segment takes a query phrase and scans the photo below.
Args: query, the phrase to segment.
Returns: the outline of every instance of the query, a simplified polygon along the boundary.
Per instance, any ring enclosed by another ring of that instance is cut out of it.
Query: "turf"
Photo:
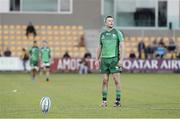
[[[73,118],[71,117],[80,118],[118,118],[122,117],[149,118],[149,117],[154,118],[167,118],[180,117],[180,75],[176,74],[122,74],[122,81],[121,79],[123,89],[122,94],[122,108],[117,108],[113,107],[113,103],[115,98],[115,90],[112,78],[110,80],[108,96],[108,107],[104,108],[100,107],[101,101],[101,84],[102,82],[100,74],[91,74],[87,75],[71,74],[51,74],[51,82],[46,82],[43,76],[38,76],[36,81],[33,82],[28,74],[24,73],[0,73],[0,117],[3,118],[7,117],[12,118],[19,117],[26,118],[31,118],[35,117],[44,118],[50,118],[59,117],[66,118],[66,117]],[[52,105],[49,112],[45,114],[41,112],[39,105],[40,100],[43,96],[47,96],[51,97]]]

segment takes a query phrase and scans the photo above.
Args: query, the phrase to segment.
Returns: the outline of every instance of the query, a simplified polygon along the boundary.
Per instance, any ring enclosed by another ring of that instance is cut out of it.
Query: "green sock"
[[[107,90],[103,90],[102,93],[102,98],[103,96],[102,100],[105,101],[107,100]]]
[[[120,101],[121,95],[121,91],[120,90],[116,90],[116,101]]]
[[[47,77],[46,75],[46,79],[49,79],[48,75]]]

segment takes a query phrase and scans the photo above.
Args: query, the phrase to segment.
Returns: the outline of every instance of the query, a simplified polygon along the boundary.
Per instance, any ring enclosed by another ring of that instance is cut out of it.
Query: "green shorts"
[[[101,58],[100,68],[100,72],[104,74],[108,74],[121,72],[118,65],[118,61],[119,61],[118,57],[114,57],[112,58]]]
[[[33,67],[38,66],[38,61],[36,61],[30,60],[30,66]]]
[[[41,65],[41,67],[50,68],[50,62],[43,62]]]

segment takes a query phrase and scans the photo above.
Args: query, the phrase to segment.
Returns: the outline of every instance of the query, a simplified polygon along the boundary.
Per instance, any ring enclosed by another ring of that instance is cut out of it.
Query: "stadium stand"
[[[30,36],[28,39],[25,35],[26,31],[26,25],[0,25],[0,49],[2,53],[7,46],[12,50],[12,56],[20,56],[21,50],[24,46],[25,47],[27,48],[31,46],[33,40],[41,41],[43,40],[47,40],[53,52],[53,56],[56,57],[63,57],[61,56],[65,53],[64,52],[68,51],[71,56],[74,57],[83,57],[84,53],[88,50],[87,49],[91,52],[95,52],[94,46],[93,43],[99,43],[96,41],[98,36],[97,31],[85,31],[83,27],[84,26],[78,25],[80,26],[74,25],[35,25],[36,30],[38,35],[37,35],[34,40],[33,36]],[[134,51],[136,56],[138,56],[137,46],[139,42],[143,39],[144,42],[146,46],[153,43],[152,42],[156,39],[158,43],[162,37],[165,44],[166,45],[168,45],[170,37],[164,36],[163,37],[159,36],[132,36],[134,35],[125,37],[125,55],[126,59],[130,54],[131,50]],[[80,40],[81,36],[85,34],[85,32],[86,32],[86,38],[85,44],[88,44],[88,46],[79,47],[78,44]],[[173,37],[174,40],[177,45],[177,47],[180,47],[180,37]],[[173,54],[167,53],[165,57],[166,58],[171,58]],[[96,32],[96,35],[93,34]]]
[[[125,40],[125,57],[127,58],[129,55],[132,49],[135,53],[137,57],[138,55],[137,46],[138,44],[141,40],[142,38],[145,44],[145,46],[149,46],[147,45],[152,44],[152,43],[156,38],[157,40],[158,44],[161,38],[162,38],[166,46],[169,44],[169,39],[172,37],[150,37],[146,36],[148,37],[144,36],[146,37],[126,37]],[[180,48],[180,37],[174,38],[173,36],[172,40],[173,38],[176,44],[178,48],[179,46]],[[170,53],[166,52],[168,53],[166,54],[165,58],[172,58],[170,57],[174,54]]]
[[[12,50],[13,54],[13,56],[19,56],[23,47],[27,48],[31,46],[33,40],[36,40],[39,42],[39,46],[41,41],[46,40],[49,42],[49,45],[53,52],[53,56],[56,57],[62,57],[65,51],[68,51],[71,56],[74,57],[83,57],[83,56],[86,51],[85,45],[84,47],[79,47],[77,46],[79,42],[80,38],[84,33],[84,29],[83,26],[69,25],[35,25],[36,30],[38,35],[34,39],[31,35],[28,39],[25,35],[26,31],[26,25],[0,25],[0,40],[1,50],[3,51],[7,46]]]

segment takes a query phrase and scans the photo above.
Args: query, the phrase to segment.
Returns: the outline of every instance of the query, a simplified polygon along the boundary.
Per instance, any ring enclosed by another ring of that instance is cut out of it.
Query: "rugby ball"
[[[43,113],[47,113],[49,110],[51,106],[51,101],[49,97],[45,96],[41,98],[40,105],[41,110]]]

